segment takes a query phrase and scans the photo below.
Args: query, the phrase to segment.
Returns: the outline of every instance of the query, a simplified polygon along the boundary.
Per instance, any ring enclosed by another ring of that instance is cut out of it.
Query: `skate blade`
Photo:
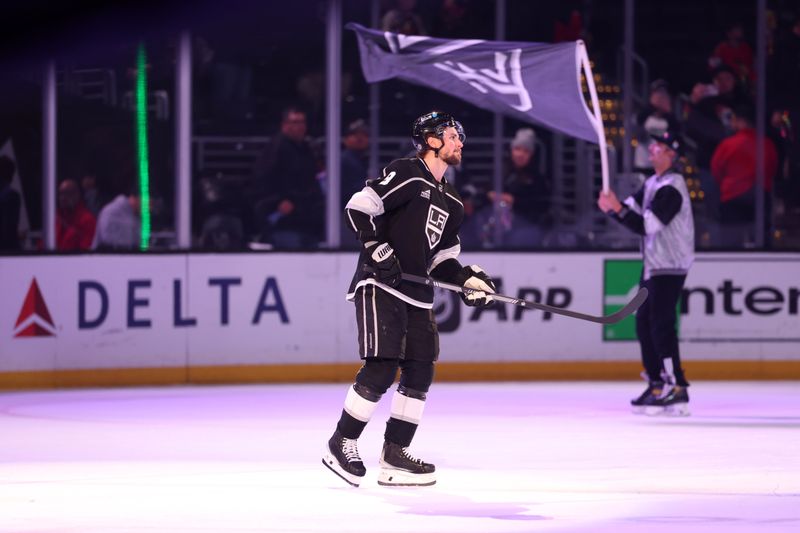
[[[663,415],[667,416],[673,416],[677,417],[690,415],[689,409],[687,403],[681,403],[677,404],[673,404],[665,407]]]
[[[423,474],[415,474],[401,470],[390,468],[382,468],[378,476],[378,484],[384,486],[430,486],[436,484],[435,472]]]
[[[334,473],[353,487],[358,487],[363,478],[347,472],[340,467],[337,460],[329,453],[326,453],[322,459],[323,464]]]
[[[649,416],[661,416],[674,417],[689,416],[688,404],[674,404],[666,406],[649,406],[645,408],[645,414]]]
[[[645,414],[646,409],[645,406],[632,406],[631,410],[633,414]]]

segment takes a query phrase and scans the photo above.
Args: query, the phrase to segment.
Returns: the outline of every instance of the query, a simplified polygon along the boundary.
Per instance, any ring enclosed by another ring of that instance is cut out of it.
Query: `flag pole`
[[[583,69],[592,104],[593,110],[589,110],[587,106],[584,106],[588,117],[594,128],[598,138],[598,143],[600,151],[602,179],[602,190],[605,192],[609,191],[609,175],[607,145],[600,107],[598,99],[592,71],[585,45],[583,41],[578,40],[576,50],[576,59],[578,63],[578,83],[580,91],[580,71]]]

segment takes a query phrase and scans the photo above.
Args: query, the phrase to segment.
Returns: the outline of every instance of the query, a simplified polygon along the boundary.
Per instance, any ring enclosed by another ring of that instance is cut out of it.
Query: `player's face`
[[[443,145],[439,152],[439,156],[446,164],[453,166],[459,165],[461,163],[463,142],[461,140],[457,130],[453,127],[449,127],[444,130],[442,137]]]

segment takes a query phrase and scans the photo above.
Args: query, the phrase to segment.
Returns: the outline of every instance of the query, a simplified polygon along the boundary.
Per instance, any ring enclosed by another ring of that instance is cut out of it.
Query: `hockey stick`
[[[647,289],[642,287],[630,301],[621,309],[609,315],[600,316],[590,315],[531,301],[511,297],[495,293],[491,295],[494,300],[519,306],[525,308],[531,308],[569,317],[604,324],[612,324],[618,322],[638,309],[646,299],[648,295]],[[467,294],[480,291],[440,281],[427,277],[419,276],[403,272],[402,279],[407,281],[445,289],[456,292]]]

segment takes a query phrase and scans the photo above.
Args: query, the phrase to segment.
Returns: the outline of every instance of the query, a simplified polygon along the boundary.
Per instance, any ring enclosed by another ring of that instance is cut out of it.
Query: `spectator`
[[[578,9],[572,8],[566,17],[561,17],[555,20],[554,25],[553,41],[554,43],[575,41],[584,38],[584,33],[582,15]]]
[[[137,250],[140,245],[140,216],[141,204],[138,192],[133,188],[129,194],[120,194],[101,209],[98,217],[94,239],[91,246],[92,250]]]
[[[382,86],[382,92],[388,100],[382,107],[391,114],[384,115],[387,122],[396,122],[404,124],[413,120],[424,99],[424,91],[418,87],[399,80],[387,80]],[[408,35],[427,35],[428,32],[419,15],[415,12],[416,0],[394,0],[389,4],[395,6],[386,12],[381,21],[381,30]]]
[[[250,225],[249,208],[244,198],[240,187],[231,185],[224,178],[217,176],[204,176],[199,180],[198,195],[194,205],[197,216],[202,222],[200,229],[199,245],[203,249],[217,252],[242,250],[246,248],[246,237],[248,225]]]
[[[86,207],[81,197],[81,191],[76,181],[71,179],[63,180],[58,188],[56,223],[56,243],[58,251],[84,251],[90,249],[93,241],[96,227],[96,218]]]
[[[470,21],[476,20],[474,16],[474,10],[471,8],[469,0],[443,0],[438,16],[434,24],[434,30],[433,34],[442,38],[476,38],[475,32]]]
[[[697,162],[699,166],[707,168],[714,149],[721,140],[732,133],[731,116],[733,109],[741,105],[749,104],[750,100],[737,81],[736,74],[730,67],[724,65],[719,67],[714,71],[711,84],[698,83],[693,88],[690,98],[691,103],[686,125],[688,135],[698,143]]]
[[[494,242],[497,224],[501,224],[501,241],[495,245],[516,248],[529,248],[538,246],[543,239],[545,230],[551,225],[550,203],[551,199],[551,188],[549,182],[540,175],[535,164],[535,146],[536,136],[534,130],[529,128],[521,128],[516,133],[510,145],[510,159],[498,205],[495,209],[496,193],[492,190],[486,192],[488,203],[476,217],[483,245],[488,246]]]
[[[21,209],[21,195],[11,187],[12,180],[16,170],[16,166],[13,160],[6,156],[0,156],[0,251],[15,251],[21,248],[18,229]]]
[[[749,99],[739,86],[734,71],[724,64],[714,71],[712,84],[699,83],[694,86],[690,99],[690,105],[685,126],[687,135],[696,143],[695,159],[698,175],[704,195],[704,205],[706,209],[706,217],[702,224],[714,240],[719,222],[719,189],[710,172],[711,157],[718,144],[729,135],[733,133],[731,121],[732,111],[736,107],[750,104]]]
[[[105,197],[99,189],[96,176],[93,174],[88,173],[81,177],[80,186],[82,193],[84,205],[95,218],[97,217],[102,207],[106,202]]]
[[[341,186],[342,208],[353,194],[359,191],[364,187],[368,172],[368,151],[370,143],[370,129],[362,118],[350,123],[343,138],[344,149],[341,155]]]
[[[716,46],[709,58],[709,64],[713,70],[723,65],[732,69],[739,81],[746,83],[754,79],[753,57],[753,52],[748,43],[744,41],[744,31],[741,23],[732,23],[726,31],[725,39]]]
[[[354,194],[363,188],[368,177],[368,152],[370,141],[370,130],[363,118],[350,122],[343,139],[344,148],[341,154],[341,208],[344,209],[345,205]],[[347,225],[346,221],[342,219],[341,246],[347,249],[359,249],[360,244],[356,237]]]
[[[739,247],[744,243],[750,243],[754,239],[756,166],[756,133],[753,126],[754,120],[752,108],[745,106],[740,106],[733,115],[733,123],[737,133],[721,142],[714,153],[711,164],[711,171],[720,188],[720,218],[722,233],[720,244],[727,247]],[[777,152],[770,138],[764,138],[764,191],[770,193],[777,165]],[[770,203],[767,195],[766,214],[768,220]]]
[[[774,57],[774,79],[770,79],[768,83],[769,90],[775,92],[774,96],[777,106],[788,109],[797,109],[800,105],[797,94],[800,94],[800,16],[797,16],[793,22],[789,31],[777,41]]]
[[[635,153],[635,167],[647,175],[652,174],[652,165],[648,150],[650,139],[654,136],[659,137],[668,131],[677,131],[677,121],[673,109],[672,100],[667,82],[661,78],[650,83],[648,104],[637,116],[637,132],[636,136],[638,141]]]
[[[256,183],[261,189],[261,198],[256,205],[256,215],[262,228],[262,239],[272,243],[277,248],[308,248],[317,246],[323,237],[324,198],[316,176],[317,170],[315,155],[306,136],[307,129],[306,114],[297,108],[289,107],[283,112],[280,132],[274,137],[256,165]]]
[[[780,197],[787,212],[800,212],[800,141],[798,133],[798,124],[800,124],[800,54],[800,16],[795,16],[785,33],[777,40],[774,60],[773,77],[767,84],[768,89],[773,92],[772,97],[775,109],[771,122],[781,157],[781,169],[775,187],[776,198]]]
[[[782,203],[780,210],[791,209],[792,200],[799,197],[796,191],[792,191],[791,168],[792,158],[795,141],[795,134],[792,126],[793,122],[790,111],[783,109],[773,109],[767,125],[766,134],[772,141],[776,149],[777,157],[776,174],[773,181],[774,198]]]
[[[386,31],[408,35],[426,35],[427,33],[421,18],[414,10],[416,6],[416,0],[396,0],[394,8],[387,11],[383,17],[381,26],[383,31]]]

